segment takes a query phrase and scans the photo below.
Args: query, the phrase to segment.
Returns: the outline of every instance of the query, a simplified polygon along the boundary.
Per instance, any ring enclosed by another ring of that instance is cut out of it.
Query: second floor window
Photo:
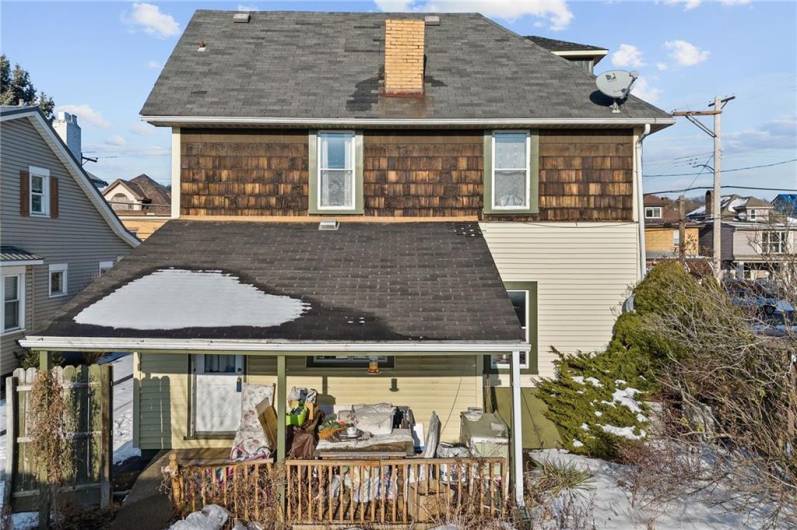
[[[354,132],[323,132],[318,134],[318,208],[331,210],[340,209],[350,210],[354,208],[355,186],[354,163],[355,159]]]
[[[29,169],[30,179],[30,214],[35,215],[45,216],[49,215],[49,171],[39,168],[32,167]]]
[[[529,135],[525,132],[496,132],[493,136],[493,182],[492,209],[516,209],[529,207],[530,174],[529,169]]]
[[[766,232],[762,232],[762,253],[767,254],[781,254],[786,252],[787,242],[787,233],[783,231],[768,231]]]
[[[644,214],[646,219],[662,219],[662,207],[645,207]]]

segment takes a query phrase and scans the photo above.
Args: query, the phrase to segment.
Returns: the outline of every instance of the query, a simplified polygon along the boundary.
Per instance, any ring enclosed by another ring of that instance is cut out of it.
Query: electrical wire
[[[797,157],[792,159],[765,164],[729,169],[720,171],[721,174],[741,171],[761,168],[772,167],[797,162]],[[695,176],[697,173],[676,173],[674,174],[663,174],[643,175],[643,178],[675,177],[682,176]]]
[[[746,186],[722,185],[721,188],[738,189],[761,191],[774,191],[792,193],[797,193],[797,189],[781,188],[772,188],[762,187]],[[698,190],[708,190],[713,189],[713,186],[698,186],[672,190],[664,190],[644,193],[644,195],[651,195],[673,193],[677,193]]]

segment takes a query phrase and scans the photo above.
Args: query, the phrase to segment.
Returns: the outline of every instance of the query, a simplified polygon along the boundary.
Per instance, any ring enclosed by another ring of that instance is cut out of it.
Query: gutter
[[[636,168],[636,177],[638,184],[637,190],[638,212],[639,220],[638,224],[639,230],[639,248],[640,270],[640,281],[646,276],[646,256],[645,233],[644,202],[644,198],[642,172],[642,164],[643,142],[646,137],[651,134],[651,128],[649,124],[646,124],[642,133],[638,138],[635,146]]]
[[[18,341],[20,346],[34,350],[57,351],[136,351],[207,352],[214,351],[243,353],[264,353],[304,355],[308,353],[366,353],[370,352],[443,354],[460,353],[487,353],[517,351],[529,352],[530,346],[529,342],[506,341],[448,341],[364,342],[324,341],[249,340],[223,339],[168,339],[134,338],[27,336]]]
[[[400,119],[378,118],[310,118],[273,117],[186,116],[152,116],[142,115],[141,120],[156,125],[191,124],[198,125],[211,125],[314,126],[420,126],[463,126],[486,127],[498,126],[503,127],[527,125],[525,126],[625,126],[654,125],[663,127],[676,123],[673,117],[651,118],[515,118],[465,119],[456,118],[444,119]]]

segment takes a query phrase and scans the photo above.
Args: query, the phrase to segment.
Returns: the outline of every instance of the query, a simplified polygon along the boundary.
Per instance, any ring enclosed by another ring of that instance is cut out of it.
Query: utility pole
[[[690,111],[674,111],[672,116],[682,116],[686,118],[704,132],[714,139],[714,164],[713,171],[714,175],[711,212],[711,217],[713,225],[713,267],[715,275],[719,280],[722,276],[721,239],[721,226],[722,222],[721,199],[721,115],[724,108],[735,96],[722,98],[716,97],[708,106],[714,108],[710,110]],[[700,116],[714,116],[713,131],[696,118]],[[705,204],[705,209],[709,212],[709,205]]]

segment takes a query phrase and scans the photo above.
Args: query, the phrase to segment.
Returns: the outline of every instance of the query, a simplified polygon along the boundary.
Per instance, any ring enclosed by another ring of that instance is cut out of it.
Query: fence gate
[[[112,367],[107,365],[56,367],[52,369],[53,375],[62,383],[66,404],[69,415],[67,420],[73,453],[73,469],[65,471],[65,483],[59,490],[59,499],[82,506],[98,506],[104,508],[110,506],[111,496],[112,434]],[[7,447],[5,505],[14,512],[38,511],[39,484],[28,433],[31,390],[38,372],[36,368],[24,369],[18,368],[6,380],[7,432]]]

